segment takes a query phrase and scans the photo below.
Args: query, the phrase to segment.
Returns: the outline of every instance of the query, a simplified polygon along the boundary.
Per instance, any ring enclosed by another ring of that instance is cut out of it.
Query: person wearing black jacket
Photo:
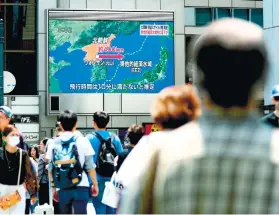
[[[279,85],[275,85],[272,90],[272,101],[275,106],[275,111],[269,114],[262,118],[262,120],[265,124],[270,126],[274,128],[278,128],[279,126]]]
[[[1,196],[9,195],[10,194],[17,190],[21,197],[21,201],[12,207],[7,210],[9,214],[25,214],[25,189],[27,189],[31,195],[32,203],[36,202],[36,193],[37,189],[36,182],[36,178],[31,169],[31,165],[29,157],[26,151],[19,148],[17,146],[20,141],[19,138],[19,134],[16,128],[11,125],[7,125],[2,132],[2,145],[0,148],[0,164],[1,168],[0,181],[0,190]],[[6,214],[7,212],[0,209],[0,214]]]

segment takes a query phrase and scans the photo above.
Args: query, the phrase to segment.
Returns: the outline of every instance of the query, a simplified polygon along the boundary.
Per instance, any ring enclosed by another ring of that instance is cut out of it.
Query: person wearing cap
[[[278,128],[279,126],[279,85],[275,85],[272,90],[272,101],[275,106],[275,111],[269,114],[262,118],[262,121],[266,124],[274,128]]]

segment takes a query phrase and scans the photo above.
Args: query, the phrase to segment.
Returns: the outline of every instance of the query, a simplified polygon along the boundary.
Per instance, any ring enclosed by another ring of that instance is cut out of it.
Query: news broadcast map
[[[48,69],[49,81],[49,93],[158,93],[164,88],[168,86],[174,85],[174,29],[173,22],[105,21],[83,21],[55,20],[49,19],[49,26],[48,44],[49,52],[49,65]]]

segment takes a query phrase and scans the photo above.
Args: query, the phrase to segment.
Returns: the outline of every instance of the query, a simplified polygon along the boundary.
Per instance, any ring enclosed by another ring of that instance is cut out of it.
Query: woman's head
[[[184,86],[175,86],[167,88],[161,91],[155,100],[152,106],[151,113],[154,122],[164,129],[174,129],[180,127],[188,122],[196,119],[200,116],[201,112],[201,108],[199,99],[194,89],[191,85],[186,85]]]
[[[9,146],[15,147],[20,143],[20,139],[19,135],[20,135],[17,129],[12,125],[7,125],[3,130],[2,134],[3,142],[4,145],[9,144]]]
[[[129,144],[134,145],[136,145],[139,141],[144,135],[144,130],[142,126],[141,125],[137,125],[135,124],[133,125],[128,129],[127,136],[129,143]]]
[[[29,156],[33,158],[39,158],[39,151],[37,146],[32,146],[29,150]]]

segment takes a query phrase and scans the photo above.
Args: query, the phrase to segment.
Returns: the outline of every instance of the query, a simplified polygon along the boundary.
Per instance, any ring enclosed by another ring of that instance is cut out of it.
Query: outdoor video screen
[[[49,11],[48,30],[48,92],[52,94],[59,93],[158,93],[164,88],[168,86],[174,85],[174,27],[173,14],[166,19],[159,20],[152,17],[146,18],[138,12],[135,18],[132,11],[125,15],[118,13],[112,17],[110,12],[104,12],[100,15],[96,16],[96,11],[89,11],[76,13],[70,12]]]

